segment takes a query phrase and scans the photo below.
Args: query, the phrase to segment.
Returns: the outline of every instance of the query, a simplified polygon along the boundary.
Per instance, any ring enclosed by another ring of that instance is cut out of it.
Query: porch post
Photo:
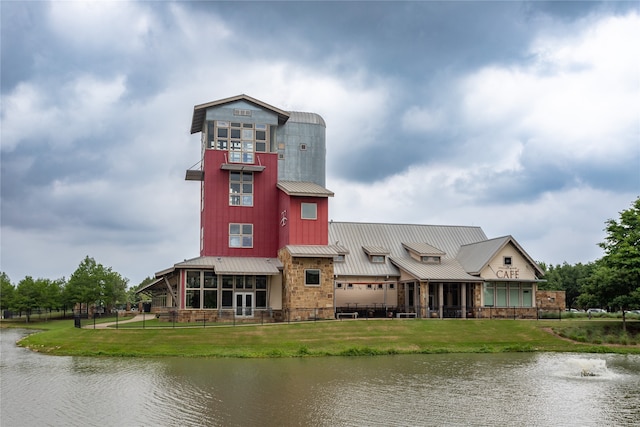
[[[443,306],[444,302],[443,283],[441,282],[439,283],[438,284],[438,294],[439,314],[439,318],[442,319],[443,317]]]
[[[467,316],[466,309],[467,304],[466,301],[467,296],[466,293],[466,283],[462,283],[461,286],[461,312],[462,310],[461,317],[465,320]]]

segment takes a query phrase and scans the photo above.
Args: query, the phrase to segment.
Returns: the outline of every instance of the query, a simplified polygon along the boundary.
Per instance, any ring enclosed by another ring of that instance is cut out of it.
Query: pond
[[[635,426],[640,418],[640,355],[543,353],[407,355],[390,356],[271,359],[204,359],[182,358],[159,359],[62,357],[42,355],[16,346],[15,342],[29,332],[4,328],[0,333],[1,346],[0,373],[0,426],[53,425],[86,426],[344,426],[540,425]]]

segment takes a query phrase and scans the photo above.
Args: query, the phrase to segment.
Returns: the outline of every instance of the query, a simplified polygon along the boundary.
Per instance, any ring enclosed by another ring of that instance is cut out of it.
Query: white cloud
[[[485,133],[490,144],[490,131],[497,129],[500,135],[511,134],[513,139],[520,140],[536,155],[561,163],[567,159],[614,164],[627,156],[630,150],[637,149],[638,136],[640,87],[637,82],[640,71],[640,56],[633,54],[640,36],[640,17],[635,13],[622,17],[612,17],[589,23],[580,34],[548,37],[541,35],[533,42],[532,51],[537,60],[528,66],[508,66],[496,65],[484,68],[464,79],[460,87],[463,120],[481,133]],[[503,143],[498,138],[492,143]]]
[[[83,49],[98,50],[94,53],[117,51],[126,52],[139,50],[143,48],[151,28],[156,24],[152,15],[140,3],[121,1],[97,1],[78,1],[64,2],[54,1],[49,4],[49,15],[51,28],[60,39],[66,43],[77,48]]]

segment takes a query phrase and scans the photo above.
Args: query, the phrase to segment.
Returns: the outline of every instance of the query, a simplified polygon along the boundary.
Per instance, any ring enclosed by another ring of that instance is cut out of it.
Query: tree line
[[[14,286],[6,273],[0,272],[0,310],[26,315],[28,321],[33,312],[72,311],[78,307],[85,310],[90,306],[95,306],[109,312],[114,309],[117,305],[135,301],[135,288],[127,289],[128,279],[123,277],[116,271],[97,262],[93,258],[86,256],[68,280],[62,278],[53,280],[45,278],[34,278],[27,276]],[[151,279],[147,278],[145,282]]]
[[[566,292],[567,308],[605,308],[609,311],[640,309],[640,196],[629,209],[622,211],[618,220],[610,219],[605,222],[606,240],[598,244],[604,251],[604,257],[590,263],[552,265],[540,264],[545,272],[545,281],[539,284],[539,290],[561,290]],[[149,276],[137,286],[127,289],[128,280],[118,273],[86,256],[68,280],[63,278],[54,280],[26,276],[15,287],[5,273],[0,273],[0,309],[23,313],[29,315],[35,310],[72,310],[77,304],[94,305],[110,310],[118,304],[138,301],[136,290],[153,280]]]
[[[566,263],[554,266],[541,263],[541,267],[545,270],[545,282],[539,284],[539,289],[554,290],[562,290],[566,292],[567,307],[576,308],[603,308],[609,311],[623,311],[633,309],[640,309],[640,197],[635,200],[630,208],[621,212],[619,220],[610,219],[605,222],[605,228],[606,236],[604,241],[598,244],[604,251],[603,257],[593,262],[585,264],[579,263],[572,265]]]

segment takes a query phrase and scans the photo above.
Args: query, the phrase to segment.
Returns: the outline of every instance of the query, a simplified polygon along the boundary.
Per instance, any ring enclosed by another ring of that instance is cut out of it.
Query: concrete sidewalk
[[[90,318],[88,323],[81,328],[85,329],[105,329],[109,327],[117,324],[121,324],[135,322],[141,322],[146,319],[155,319],[155,316],[151,313],[146,313],[142,314],[137,314],[134,318],[126,320],[109,322],[103,323],[97,323],[94,325]]]

